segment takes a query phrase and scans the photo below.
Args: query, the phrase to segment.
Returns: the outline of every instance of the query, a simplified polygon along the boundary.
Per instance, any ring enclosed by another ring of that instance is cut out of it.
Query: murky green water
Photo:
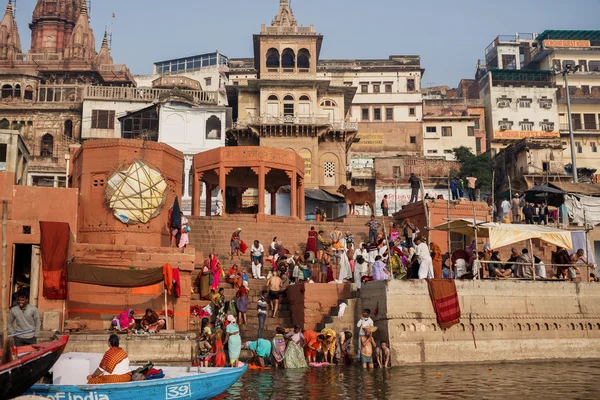
[[[425,366],[405,366],[382,370],[364,371],[357,367],[330,367],[301,370],[281,370],[249,371],[232,388],[217,399],[366,399],[519,399],[600,399],[600,361],[568,362],[561,361],[545,363],[515,363],[479,365]]]

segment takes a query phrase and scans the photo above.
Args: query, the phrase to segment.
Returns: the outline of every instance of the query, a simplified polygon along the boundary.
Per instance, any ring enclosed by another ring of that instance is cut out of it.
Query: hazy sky
[[[391,54],[420,55],[422,66],[426,69],[423,86],[442,85],[456,86],[461,78],[472,78],[477,60],[484,58],[484,50],[498,34],[541,32],[546,29],[600,29],[600,0],[500,0],[426,0],[414,1],[392,0],[291,0],[292,7],[299,24],[315,26],[317,31],[325,36],[320,58],[386,58]],[[153,62],[218,50],[230,58],[253,56],[252,35],[259,32],[261,24],[270,24],[278,9],[279,0],[91,0],[91,21],[99,48],[105,26],[110,24],[112,12],[116,13],[112,53],[115,63],[126,63],[134,74],[151,73]],[[28,26],[36,0],[17,0],[17,18],[24,52],[29,48],[30,34]]]

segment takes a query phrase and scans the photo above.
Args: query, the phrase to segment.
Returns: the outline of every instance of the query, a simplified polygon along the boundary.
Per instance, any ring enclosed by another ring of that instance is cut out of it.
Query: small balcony
[[[309,125],[318,126],[329,126],[333,130],[339,130],[354,131],[358,130],[358,123],[356,119],[347,118],[344,120],[331,120],[329,116],[314,116],[292,115],[286,115],[277,117],[265,114],[261,116],[252,116],[245,120],[239,120],[234,123],[234,129],[244,129],[252,125],[300,125],[305,126]]]
[[[600,130],[600,124],[588,122],[589,123],[582,122],[578,122],[574,121],[572,125],[573,132],[580,133],[593,133],[597,134]],[[560,132],[569,132],[569,127],[568,123],[560,123]]]
[[[570,99],[571,103],[576,104],[600,104],[600,86],[596,86],[590,87],[589,86],[584,89],[582,88],[570,87]],[[562,104],[566,104],[566,92],[564,87],[561,87],[557,92],[557,98],[558,102]]]

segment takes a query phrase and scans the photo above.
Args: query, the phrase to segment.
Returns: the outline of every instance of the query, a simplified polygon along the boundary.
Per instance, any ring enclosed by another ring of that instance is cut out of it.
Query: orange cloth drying
[[[163,267],[163,271],[164,281],[165,287],[169,295],[171,294],[173,286],[173,269],[171,265],[167,263],[165,263]]]

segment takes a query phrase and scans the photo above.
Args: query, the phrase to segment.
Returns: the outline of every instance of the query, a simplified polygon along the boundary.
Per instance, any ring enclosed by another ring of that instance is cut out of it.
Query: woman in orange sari
[[[130,362],[127,354],[123,349],[119,347],[119,336],[113,333],[108,339],[109,349],[104,355],[104,356],[95,372],[87,377],[88,381],[88,384],[100,384],[117,383],[130,382],[132,375],[129,366]]]
[[[438,245],[431,241],[430,247],[433,264],[434,274],[434,279],[440,279],[443,277],[442,272],[442,254],[441,249]]]
[[[212,338],[213,340],[213,344],[212,353],[214,353],[213,362],[213,367],[224,367],[226,364],[226,357],[222,340],[222,330],[217,328]]]
[[[234,286],[235,289],[239,289],[242,285],[243,284],[243,280],[237,264],[234,264],[230,270],[228,271],[228,275],[226,281]]]

